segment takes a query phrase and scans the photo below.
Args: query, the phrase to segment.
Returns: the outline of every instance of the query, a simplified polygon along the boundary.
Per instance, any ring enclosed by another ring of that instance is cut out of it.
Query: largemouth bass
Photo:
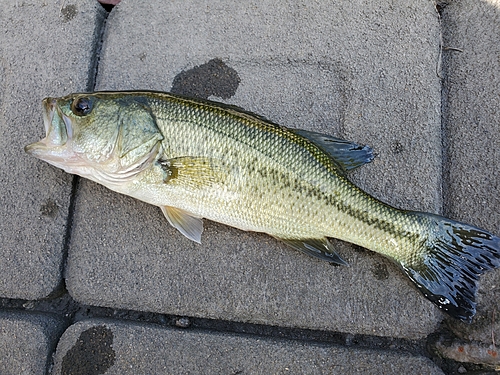
[[[374,198],[350,182],[347,172],[371,161],[374,156],[370,148],[327,135],[284,127],[236,107],[214,102],[187,98],[167,93],[145,92],[104,92],[72,94],[61,98],[45,98],[43,102],[46,137],[39,142],[26,146],[26,152],[68,172],[90,179],[116,191],[160,207],[168,221],[189,239],[200,242],[205,218],[248,231],[264,232],[305,253],[336,264],[345,264],[327,238],[332,237],[356,244],[386,256],[396,262],[426,298],[453,317],[470,322],[475,313],[478,277],[486,271],[500,266],[500,239],[484,230],[433,214],[396,209]]]

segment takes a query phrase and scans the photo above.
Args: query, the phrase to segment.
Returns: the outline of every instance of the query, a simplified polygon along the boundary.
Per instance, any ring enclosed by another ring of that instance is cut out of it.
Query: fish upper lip
[[[29,154],[41,158],[49,150],[55,150],[59,148],[64,148],[70,139],[71,139],[72,133],[71,123],[69,118],[63,114],[57,104],[57,99],[48,97],[42,100],[43,114],[43,120],[45,132],[45,137],[39,141],[25,146],[24,150]],[[54,141],[55,134],[52,133],[55,131],[53,123],[55,112],[63,119],[65,125],[65,129],[57,129],[58,132],[65,131],[66,133],[66,142],[62,143]]]
[[[62,119],[65,125],[64,130],[66,133],[66,142],[57,146],[63,146],[71,140],[73,131],[72,133],[71,119],[65,115],[57,103],[57,99],[51,98],[47,98],[46,107],[45,113],[48,113],[48,120],[50,120],[49,127],[53,124],[53,119],[56,112],[60,119]]]
[[[43,115],[44,125],[46,133],[46,138],[49,134],[50,128],[50,126],[52,123],[53,118],[55,110],[56,102],[56,100],[52,98],[45,98],[43,101],[44,112]]]
[[[50,128],[53,118],[54,113],[55,99],[50,98],[46,98],[42,100],[43,114],[43,121],[45,132],[45,137],[39,141],[30,144],[24,147],[25,152],[29,154],[37,157],[42,151],[48,148],[48,137],[50,132]]]

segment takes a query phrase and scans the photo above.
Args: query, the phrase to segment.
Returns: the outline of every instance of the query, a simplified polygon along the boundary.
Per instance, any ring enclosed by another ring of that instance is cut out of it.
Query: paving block
[[[471,223],[489,230],[500,236],[500,140],[499,122],[500,74],[500,46],[497,39],[500,34],[500,0],[480,1],[467,0],[459,2],[451,2],[443,8],[443,23],[445,32],[443,36],[444,88],[444,127],[447,145],[446,162],[444,166],[445,210],[448,216]],[[481,278],[479,293],[478,313],[472,325],[454,324],[454,332],[463,338],[469,340],[477,340],[494,345],[494,337],[500,337],[499,313],[500,309],[500,269],[488,273]]]
[[[276,340],[261,337],[212,333],[194,330],[167,329],[157,326],[93,320],[78,323],[68,328],[59,342],[56,353],[53,374],[190,374],[332,374],[443,374],[428,358],[408,354],[340,347],[294,341]]]
[[[72,91],[81,91],[87,88],[93,64],[93,55],[103,14],[99,4],[91,0],[80,1],[76,4],[56,2],[24,1],[7,1],[1,0],[0,27],[2,34],[0,41],[0,128],[2,135],[0,142],[2,153],[0,191],[0,237],[2,245],[0,267],[0,296],[9,298],[36,299],[48,296],[61,283],[61,265],[71,189],[72,176],[27,155],[22,148],[28,144],[39,140],[45,135],[42,118],[41,101],[44,97],[65,94]]]
[[[97,82],[99,90],[138,89],[192,91],[181,84],[212,85],[213,71],[220,67],[221,92],[214,90],[210,98],[221,99],[258,113],[286,126],[319,131],[371,145],[378,156],[375,162],[355,174],[353,178],[363,187],[385,201],[402,207],[436,212],[440,210],[441,164],[440,81],[438,75],[440,33],[438,15],[431,1],[331,3],[274,1],[243,3],[184,1],[151,1],[145,4],[124,0],[111,13],[107,23]],[[380,256],[337,242],[340,253],[349,261],[351,267],[334,267],[291,250],[266,235],[244,232],[206,221],[201,246],[190,242],[168,225],[158,209],[119,195],[87,181],[81,181],[76,207],[66,276],[68,289],[75,299],[86,304],[285,326],[422,339],[434,330],[442,316],[438,309],[422,297],[394,265]],[[207,93],[201,85],[195,92]]]
[[[5,375],[16,375],[47,374],[51,359],[51,356],[56,347],[57,342],[63,331],[62,321],[55,316],[20,312],[10,312],[0,311],[0,374]]]

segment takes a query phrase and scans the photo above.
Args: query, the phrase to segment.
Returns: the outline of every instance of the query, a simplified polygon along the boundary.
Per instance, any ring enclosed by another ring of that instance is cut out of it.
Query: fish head
[[[45,98],[42,103],[43,107],[43,116],[46,135],[42,140],[24,147],[27,153],[49,163],[70,173],[77,174],[106,185],[130,179],[143,170],[155,159],[160,152],[163,137],[158,127],[154,116],[145,98],[115,93],[101,93],[89,94],[73,94],[59,98]]]

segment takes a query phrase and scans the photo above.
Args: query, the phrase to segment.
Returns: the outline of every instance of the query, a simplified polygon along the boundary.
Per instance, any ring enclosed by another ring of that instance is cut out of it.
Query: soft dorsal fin
[[[361,146],[355,143],[319,133],[297,129],[292,129],[293,132],[308,139],[315,144],[332,157],[344,170],[349,171],[354,169],[362,165],[370,162],[374,159],[373,150],[368,146]]]
[[[163,213],[171,225],[177,229],[185,236],[189,239],[198,243],[201,243],[201,236],[203,229],[203,221],[201,218],[193,216],[193,215],[183,210],[174,207],[166,206],[162,206],[161,209]]]
[[[330,242],[326,238],[312,239],[293,239],[277,238],[289,246],[306,254],[338,265],[348,265],[348,263],[341,258],[335,250]]]

